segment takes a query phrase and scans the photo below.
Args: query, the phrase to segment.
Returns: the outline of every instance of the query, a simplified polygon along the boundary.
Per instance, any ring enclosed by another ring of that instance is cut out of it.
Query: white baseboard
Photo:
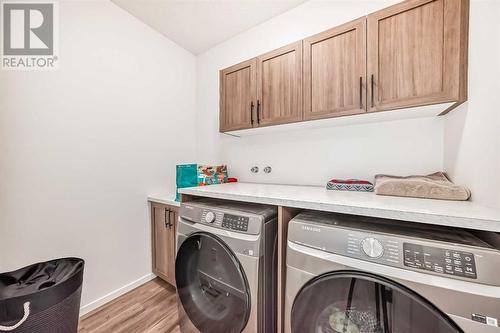
[[[120,296],[153,279],[157,276],[152,273],[150,273],[115,290],[85,305],[81,306],[80,311],[80,317],[94,310],[107,303]]]

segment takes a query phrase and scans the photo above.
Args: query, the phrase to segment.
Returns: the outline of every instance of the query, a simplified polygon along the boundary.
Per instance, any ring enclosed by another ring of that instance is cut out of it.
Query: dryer
[[[329,213],[305,211],[289,222],[288,234],[285,312],[285,333],[292,333],[499,333],[498,322],[500,315],[500,252],[467,230],[364,217]]]
[[[277,208],[264,205],[206,199],[181,204],[177,228],[176,283],[178,294],[181,333],[201,332],[206,333],[276,333],[276,292],[277,276],[276,272],[277,254]]]

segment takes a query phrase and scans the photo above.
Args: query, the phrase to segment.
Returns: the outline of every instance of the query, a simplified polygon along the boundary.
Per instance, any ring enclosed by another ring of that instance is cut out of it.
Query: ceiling
[[[168,38],[196,55],[201,53],[222,42],[271,18],[289,10],[306,1],[307,0],[139,0],[111,0],[115,4],[124,9]]]

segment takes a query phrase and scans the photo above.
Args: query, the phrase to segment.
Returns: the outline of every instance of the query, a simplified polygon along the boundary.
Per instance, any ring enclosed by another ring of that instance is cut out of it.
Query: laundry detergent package
[[[218,184],[227,183],[228,179],[227,165],[212,166],[202,165],[198,165],[198,185],[200,186]]]
[[[181,188],[194,187],[198,185],[197,172],[198,174],[197,164],[182,164],[176,166],[176,196],[175,200],[180,202],[180,194],[178,190]]]

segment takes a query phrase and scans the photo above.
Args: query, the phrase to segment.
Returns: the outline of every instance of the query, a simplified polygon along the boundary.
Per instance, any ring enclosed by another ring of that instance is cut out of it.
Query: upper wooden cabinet
[[[408,0],[342,25],[221,71],[220,76],[220,132],[227,132],[264,126],[389,110],[418,107],[424,107],[417,110],[409,110],[408,114],[436,115],[446,113],[467,99],[467,69],[469,0]]]
[[[252,59],[220,71],[220,131],[222,132],[247,128],[251,128],[255,122],[256,92],[256,59]]]
[[[298,42],[265,54],[257,58],[257,122],[258,126],[286,123],[302,120],[302,42]]]
[[[368,28],[367,69],[370,80],[370,89],[368,89],[368,111],[377,111],[448,102],[463,102],[466,98],[466,90],[468,15],[468,0],[410,0],[368,15]]]
[[[362,18],[313,36],[304,40],[304,83],[303,87],[304,99],[304,120],[337,116],[361,113],[365,112],[366,93],[364,93],[366,80],[366,18]]]

